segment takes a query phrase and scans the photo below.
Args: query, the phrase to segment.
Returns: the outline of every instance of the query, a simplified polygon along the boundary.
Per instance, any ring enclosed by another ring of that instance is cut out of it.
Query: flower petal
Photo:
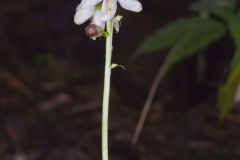
[[[102,9],[102,15],[103,15],[102,17],[104,21],[106,21],[114,17],[115,14],[117,9],[117,0],[103,0]]]
[[[123,6],[123,8],[134,12],[138,12],[142,11],[142,4],[137,0],[118,0],[122,8]]]
[[[103,0],[82,0],[79,6],[82,8],[89,8],[94,6],[102,1]]]
[[[94,15],[91,23],[96,25],[102,29],[103,31],[105,28],[105,21],[102,20],[102,13],[99,11],[97,11]]]
[[[113,19],[114,27],[117,33],[119,32],[121,23],[121,19],[124,17],[117,15],[119,16],[117,16]]]
[[[94,7],[90,8],[82,8],[78,6],[75,14],[74,19],[75,24],[79,25],[82,24],[88,20],[89,18],[93,16],[94,12]]]
[[[114,23],[114,28],[116,31],[118,33],[120,29],[120,22],[116,21]]]

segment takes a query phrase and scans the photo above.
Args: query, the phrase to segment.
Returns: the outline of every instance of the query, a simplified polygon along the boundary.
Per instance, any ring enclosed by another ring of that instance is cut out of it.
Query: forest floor
[[[100,137],[101,115],[102,77],[100,71],[92,73],[85,69],[71,64],[68,60],[59,58],[60,59],[51,60],[51,64],[45,61],[37,61],[36,64],[27,64],[18,59],[15,59],[15,68],[0,69],[0,84],[1,88],[0,93],[0,157],[4,160],[92,160],[100,159]],[[130,141],[137,122],[146,93],[134,90],[134,86],[127,83],[133,83],[128,79],[119,77],[125,77],[122,71],[118,72],[113,75],[113,81],[111,98],[110,121],[110,156],[112,160],[183,160],[236,160],[240,158],[239,132],[240,117],[235,113],[231,113],[224,122],[219,122],[217,116],[217,111],[214,107],[211,98],[206,99],[198,103],[188,103],[190,93],[186,87],[186,91],[159,93],[152,107],[146,124],[145,125],[138,144],[133,146]],[[114,76],[118,74],[122,75],[116,78]],[[147,91],[144,87],[141,89]]]

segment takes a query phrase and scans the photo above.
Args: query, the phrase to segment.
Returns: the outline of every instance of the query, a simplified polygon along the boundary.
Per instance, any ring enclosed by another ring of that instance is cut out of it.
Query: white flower
[[[114,27],[117,32],[119,31],[120,25],[119,23],[121,19],[121,16],[115,16],[117,9],[117,1],[124,8],[131,11],[135,12],[139,12],[142,10],[142,6],[140,2],[137,0],[82,0],[80,4],[77,6],[76,11],[74,18],[74,22],[78,25],[82,24],[88,20],[91,19],[91,24],[93,24],[100,28],[101,30],[105,30],[105,25],[108,20],[113,19]]]
[[[104,30],[105,26],[105,22],[102,17],[101,6],[101,1],[103,0],[82,0],[82,2],[77,6],[76,11],[74,18],[74,22],[78,25],[82,24],[88,20],[92,18],[92,22],[91,23],[96,25],[102,29]]]
[[[134,12],[138,12],[142,11],[142,7],[141,3],[137,0],[103,0],[102,9],[103,14],[103,18],[104,20],[108,20],[114,17],[116,13],[117,9],[117,2],[119,2],[120,6],[127,10],[133,11]]]

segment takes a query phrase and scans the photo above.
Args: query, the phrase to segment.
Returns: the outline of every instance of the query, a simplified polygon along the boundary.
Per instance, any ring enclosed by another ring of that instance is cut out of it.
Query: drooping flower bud
[[[86,35],[90,37],[90,39],[96,40],[97,38],[102,36],[103,34],[103,32],[101,28],[94,24],[92,24],[88,25],[85,29],[85,31]]]

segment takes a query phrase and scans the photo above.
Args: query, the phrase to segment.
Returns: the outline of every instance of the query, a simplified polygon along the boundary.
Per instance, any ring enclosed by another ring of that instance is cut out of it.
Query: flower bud
[[[96,38],[101,37],[103,34],[102,30],[101,29],[101,28],[94,24],[92,24],[88,25],[85,29],[85,31],[86,35],[90,37],[90,39],[96,40]]]

